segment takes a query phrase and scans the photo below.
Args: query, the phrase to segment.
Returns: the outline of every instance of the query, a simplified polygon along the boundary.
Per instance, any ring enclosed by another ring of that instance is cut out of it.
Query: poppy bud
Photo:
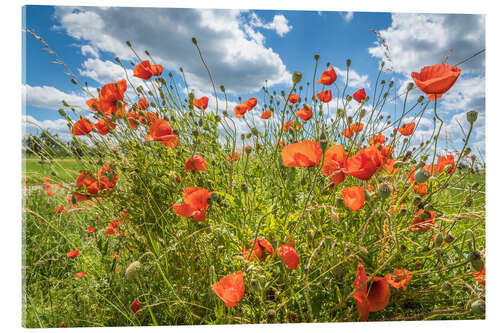
[[[478,112],[474,110],[470,110],[472,111],[467,112],[467,120],[471,125],[476,121],[478,116]]]
[[[315,231],[313,229],[309,229],[307,233],[307,237],[310,242],[312,242],[314,240],[315,236]]]
[[[248,191],[248,187],[244,182],[241,186],[241,190],[245,193],[249,192]]]
[[[392,192],[388,184],[386,183],[381,183],[378,188],[378,195],[383,199],[384,199],[388,198],[391,194]]]
[[[466,147],[464,151],[464,155],[466,156],[470,154],[471,152],[471,148],[470,147]]]
[[[250,139],[252,135],[251,133],[247,133],[246,136],[247,139]]]
[[[228,117],[228,113],[225,109],[223,112],[223,115],[226,117]]]
[[[364,118],[364,117],[366,114],[366,110],[364,109],[363,108],[360,112],[360,119]],[[367,96],[366,98],[368,98]]]
[[[210,195],[210,199],[215,202],[216,202],[220,201],[220,197],[221,198],[219,194],[215,192],[212,192]]]
[[[214,117],[216,122],[220,122],[221,121],[221,117],[218,115],[217,115]]]
[[[347,59],[346,62],[346,66],[349,67],[350,67],[351,63],[351,59]]]
[[[420,196],[416,196],[413,201],[413,204],[418,207],[419,207],[421,203],[421,199],[422,200]]]
[[[294,71],[293,76],[292,74],[292,79],[294,84],[298,84],[301,81],[302,77],[302,73],[299,71]]]
[[[408,91],[412,90],[414,86],[413,82],[410,82],[407,87],[407,91]]]
[[[319,138],[320,146],[320,147],[323,151],[327,148],[328,144],[327,138],[324,132],[322,132]]]
[[[381,85],[384,86],[386,82],[385,80],[381,80]],[[382,65],[382,67],[383,67],[383,66]]]
[[[317,62],[319,60],[320,56],[319,54],[314,54],[314,58]]]
[[[336,200],[335,205],[338,206],[342,205],[344,202],[343,198],[339,197],[337,197]]]
[[[347,123],[350,124],[353,122],[353,118],[350,116],[348,117],[347,118]]]
[[[196,45],[197,45],[197,41],[195,37],[192,37],[192,43]]]
[[[418,169],[414,176],[415,182],[417,183],[421,183],[425,182],[429,179],[430,175],[429,171],[426,170],[422,168]]]
[[[260,285],[258,280],[256,279],[252,279],[250,282],[250,286],[252,290],[257,291],[260,289]]]
[[[276,312],[274,310],[270,309],[267,313],[267,317],[268,321],[272,322],[273,321],[276,319]]]
[[[439,247],[443,242],[443,237],[441,233],[439,233],[435,236],[434,243],[436,247]]]
[[[406,245],[402,244],[400,246],[400,251],[402,252],[406,252],[407,250],[407,249]]]
[[[243,134],[240,135],[241,140],[244,140],[245,139],[245,135]]]
[[[473,203],[473,199],[470,195],[468,196],[467,196],[463,205],[465,206],[463,207],[471,207]]]
[[[199,131],[196,129],[195,128],[192,132],[192,135],[196,137],[199,135]]]
[[[64,108],[63,110],[62,108],[58,110],[59,114],[63,117],[66,117],[67,115],[65,111],[64,112]]]
[[[391,80],[389,84],[389,87],[392,87],[394,85],[394,81]]]
[[[346,101],[349,102],[352,100],[352,96],[348,95],[346,97]]]
[[[447,233],[444,239],[446,241],[444,242],[450,243],[454,241],[454,238],[452,234],[451,233]]]
[[[126,268],[125,273],[126,278],[131,279],[133,279],[137,277],[139,273],[139,271],[141,267],[141,263],[138,261],[134,261]]]
[[[469,260],[471,264],[471,265],[475,271],[480,271],[482,270],[484,266],[484,262],[481,255],[478,251],[473,251],[469,256]]]
[[[343,109],[339,109],[338,108],[337,113],[338,116],[343,118],[345,115],[345,111]]]
[[[484,314],[485,312],[485,302],[482,300],[477,300],[471,304],[471,310],[473,313],[480,314]]]
[[[388,92],[384,93],[383,97],[385,100],[388,96],[388,93],[386,93]]]
[[[203,121],[201,118],[198,123],[200,125],[198,126],[203,126]]]

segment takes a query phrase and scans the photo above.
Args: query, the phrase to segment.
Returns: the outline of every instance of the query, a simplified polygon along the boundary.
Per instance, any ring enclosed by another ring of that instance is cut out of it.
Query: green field
[[[30,157],[32,158],[23,158],[22,163],[22,176],[24,180],[27,176],[29,180],[28,185],[39,185],[43,183],[42,178],[48,176],[57,182],[69,183],[74,181],[78,173],[81,168],[80,163],[72,158],[46,160],[42,160],[38,158]]]

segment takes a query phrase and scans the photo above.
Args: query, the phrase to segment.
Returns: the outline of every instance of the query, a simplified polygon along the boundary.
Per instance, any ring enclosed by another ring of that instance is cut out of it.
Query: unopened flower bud
[[[249,192],[248,191],[248,187],[244,182],[241,186],[241,190],[245,193]]]
[[[366,114],[366,110],[364,109],[363,108],[360,112],[360,119],[364,118]]]
[[[478,112],[473,110],[467,112],[467,120],[471,125],[476,121],[478,116]]]
[[[386,183],[381,183],[378,188],[378,195],[383,199],[384,199],[388,198],[391,194],[392,192],[390,186]]]
[[[481,255],[478,251],[473,251],[475,252],[470,253],[469,258],[471,265],[475,271],[480,271],[482,270],[484,266],[484,262]]]
[[[389,84],[389,87],[392,87],[394,85],[394,81],[391,80]]]
[[[348,95],[346,97],[347,102],[350,102],[352,100],[352,96]]]
[[[423,95],[420,95],[417,101],[419,103],[421,103],[423,101],[424,97]]]
[[[137,277],[139,273],[141,267],[141,263],[138,261],[134,261],[126,268],[125,273],[126,278],[131,279],[133,279]]]
[[[192,37],[192,43],[196,45],[197,45],[197,41],[195,37]]]
[[[434,243],[436,247],[438,247],[442,244],[444,239],[443,238],[442,234],[440,232],[435,236]]]
[[[471,304],[471,310],[473,313],[480,314],[484,314],[485,312],[485,302],[482,300],[477,300]]]
[[[351,59],[347,59],[346,62],[346,66],[349,67],[350,67],[351,63]]]
[[[452,234],[451,233],[447,233],[444,239],[446,241],[444,242],[451,243],[454,241],[454,238]]]
[[[294,71],[293,76],[292,74],[292,79],[294,84],[298,84],[301,81],[302,77],[302,73],[299,71]]]
[[[414,86],[413,82],[410,82],[407,87],[407,91],[408,91],[412,90]]]
[[[317,62],[319,60],[320,56],[319,54],[314,54],[314,58]]]

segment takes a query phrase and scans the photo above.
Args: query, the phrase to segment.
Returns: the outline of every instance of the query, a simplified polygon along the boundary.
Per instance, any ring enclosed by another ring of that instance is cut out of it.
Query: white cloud
[[[82,48],[81,49],[82,55],[89,55],[95,58],[98,58],[99,56],[98,52],[95,48],[90,45],[84,45],[80,47]]]
[[[47,120],[38,120],[33,117],[28,115],[24,115],[22,119],[22,123],[26,127],[25,134],[40,134],[42,129],[48,131],[50,134],[55,135],[57,134],[61,139],[66,140],[70,140],[71,136],[65,119]]]
[[[408,75],[413,71],[417,71],[424,66],[441,63],[451,49],[448,64],[455,64],[463,60],[477,51],[485,48],[485,15],[457,14],[427,14],[405,13],[392,13],[392,25],[379,33],[387,41],[395,72]],[[459,66],[466,71],[484,73],[484,54]],[[380,41],[376,41],[375,46],[367,49],[371,55],[384,60],[384,49]]]
[[[351,12],[339,12],[339,14],[343,19],[344,21],[348,23],[352,20],[354,16],[354,12],[350,11]]]
[[[48,109],[52,109],[56,110],[63,107],[62,101],[64,100],[71,105],[76,105],[80,106],[85,105],[86,98],[83,95],[74,93],[67,93],[63,92],[56,88],[51,86],[32,86],[25,84],[23,86],[23,98],[26,104],[32,106]]]
[[[367,74],[361,75],[351,68],[349,70],[349,79],[348,86],[352,88],[363,88],[367,89],[370,88],[370,84],[368,81],[368,76]],[[342,79],[345,82],[347,78],[347,70],[342,70],[338,67],[334,67],[335,71]]]
[[[290,31],[293,27],[290,25],[288,25],[288,21],[285,16],[281,14],[275,15],[272,22],[267,23],[263,23],[261,19],[255,13],[251,13],[251,18],[250,25],[254,27],[258,27],[270,30],[274,30],[281,38]]]
[[[55,16],[60,24],[57,28],[63,30],[69,35],[91,46],[99,51],[109,52],[125,60],[131,60],[135,57],[125,43],[125,39],[130,40],[139,55],[144,55],[144,51],[148,50],[159,64],[160,62],[167,70],[178,71],[179,67],[183,67],[186,76],[193,78],[193,82],[187,82],[191,87],[203,89],[212,85],[196,50],[191,41],[192,36],[196,38],[218,87],[223,84],[228,92],[245,93],[258,91],[268,79],[268,85],[291,83],[291,76],[279,55],[270,48],[263,45],[264,39],[255,32],[251,35],[245,31],[245,20],[240,10],[179,9],[173,8],[126,8],[114,7],[110,8],[88,7],[73,8],[67,7],[56,7]],[[272,22],[263,24],[279,34],[286,34],[291,28],[283,15],[276,15]]]

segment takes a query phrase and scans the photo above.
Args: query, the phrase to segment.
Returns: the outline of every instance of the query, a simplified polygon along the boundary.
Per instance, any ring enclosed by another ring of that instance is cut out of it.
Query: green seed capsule
[[[434,243],[436,247],[439,247],[443,242],[443,237],[441,233],[438,233],[435,238]]]
[[[471,310],[473,313],[480,314],[484,314],[485,312],[485,302],[482,300],[477,300],[471,304]]]
[[[414,178],[416,183],[422,183],[427,181],[431,175],[430,175],[429,171],[426,170],[422,168],[419,168],[415,174]]]
[[[141,263],[138,261],[133,261],[126,269],[125,274],[126,278],[131,279],[133,279],[137,277],[139,273],[141,267]]]
[[[484,262],[481,255],[478,251],[473,251],[469,256],[469,260],[473,269],[476,271],[480,271],[482,270],[484,266]]]

